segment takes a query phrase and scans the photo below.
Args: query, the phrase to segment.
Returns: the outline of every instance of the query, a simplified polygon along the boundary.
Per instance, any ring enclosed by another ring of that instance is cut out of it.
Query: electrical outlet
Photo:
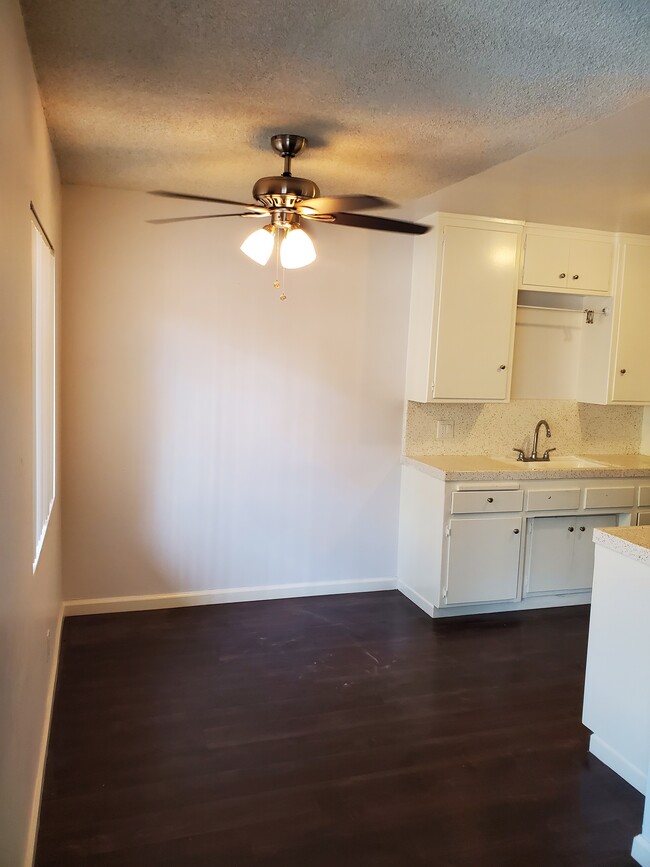
[[[436,439],[440,440],[453,438],[454,434],[454,426],[453,422],[449,421],[445,421],[439,420],[437,423]]]

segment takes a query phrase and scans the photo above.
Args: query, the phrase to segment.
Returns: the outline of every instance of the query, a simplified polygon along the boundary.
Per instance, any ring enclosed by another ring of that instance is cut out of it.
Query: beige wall
[[[31,199],[58,250],[59,234],[59,185],[17,0],[1,0],[0,5],[0,295],[0,645],[0,865],[14,867],[29,859],[35,790],[38,786],[38,775],[60,604],[60,497],[58,497],[36,573],[32,575],[32,442],[31,235],[29,204]],[[51,631],[52,651],[48,660],[47,629]]]
[[[130,192],[69,186],[64,193],[65,247],[64,569],[67,600],[257,587],[263,594],[276,585],[395,578],[400,454],[411,242],[408,238],[330,226],[313,227],[319,257],[314,266],[289,274],[284,303],[273,288],[274,268],[257,266],[239,252],[239,243],[258,223],[238,219],[151,226],[147,218],[211,210]]]

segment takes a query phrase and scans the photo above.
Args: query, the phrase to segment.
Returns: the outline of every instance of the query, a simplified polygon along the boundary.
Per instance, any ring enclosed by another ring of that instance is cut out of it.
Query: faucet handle
[[[549,456],[551,451],[552,452],[558,450],[555,448],[550,448],[545,451],[543,455],[543,460],[546,461],[550,460]]]
[[[519,448],[513,448],[513,451],[517,452],[518,456],[517,460],[519,461],[523,461],[525,457],[525,454],[523,450]]]

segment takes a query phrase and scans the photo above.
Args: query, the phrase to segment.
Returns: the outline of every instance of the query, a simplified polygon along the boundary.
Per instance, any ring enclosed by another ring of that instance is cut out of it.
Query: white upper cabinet
[[[409,336],[406,397],[420,402],[439,401],[491,402],[509,400],[522,225],[511,221],[493,220],[436,215],[432,218],[435,229],[415,241]]]
[[[617,337],[612,376],[612,401],[626,403],[650,403],[650,243],[622,241],[620,251],[620,286],[620,302]]]
[[[535,233],[527,230],[525,238],[522,285],[553,288],[557,290],[565,289],[567,283],[567,275],[569,268],[569,243],[567,238]]]
[[[605,307],[606,314],[599,313],[598,298],[586,298],[586,304],[597,311],[592,324],[583,323],[578,392],[577,400],[592,403],[650,404],[650,258],[650,239],[642,236],[619,236],[616,276],[616,290],[614,303]]]
[[[525,236],[521,286],[538,290],[593,295],[601,294],[606,295],[611,293],[614,238],[603,233],[586,233],[575,230],[548,228],[527,228]]]
[[[613,240],[600,241],[583,239],[575,239],[571,242],[569,256],[569,269],[567,273],[567,280],[568,288],[584,294],[592,295],[597,294],[611,295],[614,248]]]

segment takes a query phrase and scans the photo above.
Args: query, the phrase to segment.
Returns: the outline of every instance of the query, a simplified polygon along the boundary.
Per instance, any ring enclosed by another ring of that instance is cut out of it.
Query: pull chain
[[[280,289],[281,286],[279,278],[280,262],[279,260],[280,246],[281,241],[276,240],[275,250],[276,266],[276,278],[273,284],[275,289]],[[288,299],[286,295],[283,290],[279,296],[279,300],[284,301]],[[285,278],[285,270],[283,267],[282,272],[282,281],[284,284]]]

